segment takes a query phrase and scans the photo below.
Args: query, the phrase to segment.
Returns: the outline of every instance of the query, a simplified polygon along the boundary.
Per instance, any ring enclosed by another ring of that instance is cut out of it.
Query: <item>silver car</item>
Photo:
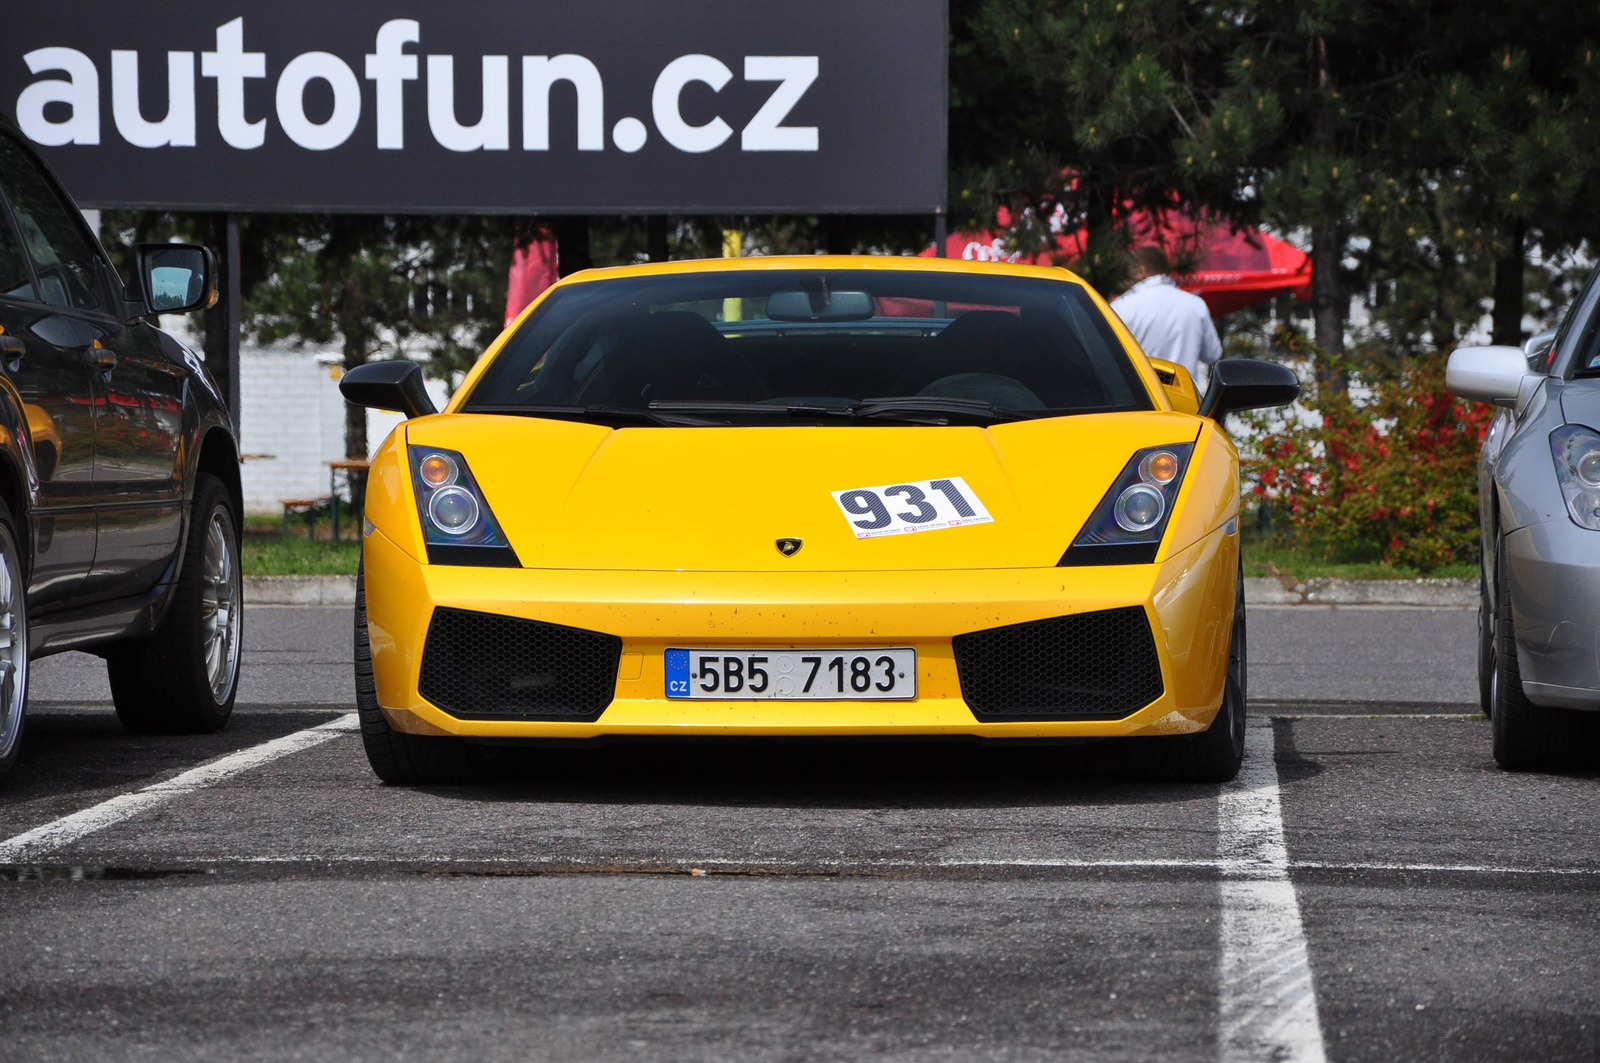
[[[1449,359],[1446,385],[1457,396],[1500,406],[1482,449],[1479,468],[1482,547],[1479,677],[1483,709],[1492,718],[1494,757],[1504,769],[1523,770],[1557,766],[1579,751],[1581,735],[1594,733],[1578,713],[1600,711],[1600,271],[1596,271],[1558,329],[1532,338],[1524,347],[1458,348]]]

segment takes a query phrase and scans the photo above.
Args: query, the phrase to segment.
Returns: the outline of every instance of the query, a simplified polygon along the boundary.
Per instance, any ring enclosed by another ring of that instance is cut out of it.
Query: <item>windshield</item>
[[[556,290],[511,338],[470,394],[463,410],[563,417],[620,425],[835,424],[847,419],[929,424],[992,423],[1044,416],[1152,409],[1150,398],[1107,322],[1081,285],[1066,281],[906,270],[722,270],[697,273],[598,280]]]

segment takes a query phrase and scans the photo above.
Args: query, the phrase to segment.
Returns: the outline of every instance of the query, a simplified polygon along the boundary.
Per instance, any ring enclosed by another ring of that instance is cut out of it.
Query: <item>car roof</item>
[[[630,277],[758,270],[820,271],[859,270],[884,270],[1022,277],[1070,282],[1088,287],[1081,277],[1063,268],[958,259],[886,255],[796,255],[693,259],[583,270],[569,275],[559,283],[566,285]]]

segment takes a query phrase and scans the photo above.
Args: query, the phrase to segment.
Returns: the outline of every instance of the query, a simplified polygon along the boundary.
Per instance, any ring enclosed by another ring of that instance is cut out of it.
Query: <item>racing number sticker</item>
[[[991,522],[992,518],[970,487],[959,477],[952,477],[830,492],[859,539],[904,534]]]

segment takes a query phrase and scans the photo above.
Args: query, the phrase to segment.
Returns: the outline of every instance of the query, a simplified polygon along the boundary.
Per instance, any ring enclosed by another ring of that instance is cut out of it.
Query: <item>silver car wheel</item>
[[[27,618],[20,562],[16,544],[9,532],[0,530],[0,759],[8,756],[16,745],[21,732],[27,687],[28,662]]]
[[[205,652],[206,666],[213,696],[219,703],[225,700],[235,681],[239,659],[240,597],[240,573],[234,556],[231,520],[226,512],[220,508],[212,514],[204,542],[201,572],[201,634]]]

